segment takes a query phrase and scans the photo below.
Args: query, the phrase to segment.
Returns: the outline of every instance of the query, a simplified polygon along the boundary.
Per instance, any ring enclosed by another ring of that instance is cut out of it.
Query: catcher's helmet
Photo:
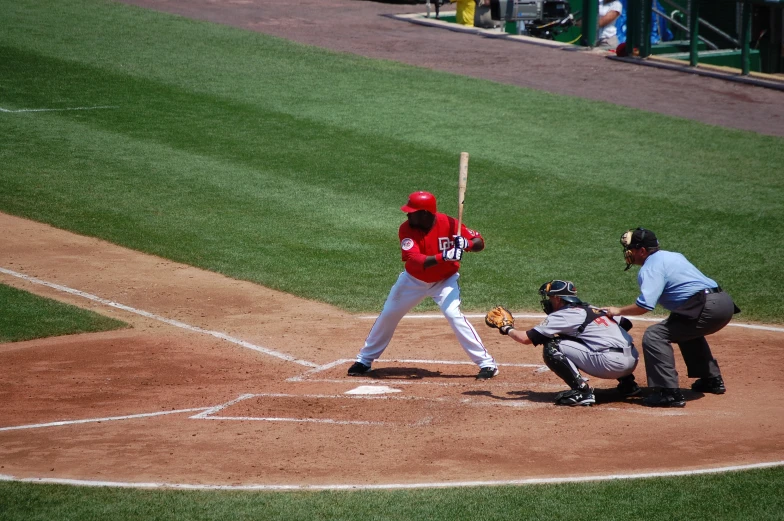
[[[406,213],[413,213],[420,210],[425,210],[433,214],[435,214],[437,210],[436,200],[435,196],[431,193],[423,191],[418,191],[413,193],[409,196],[407,204],[401,207],[401,210]]]
[[[633,253],[630,251],[634,249],[645,248],[650,251],[653,251],[659,247],[659,243],[655,234],[650,230],[640,227],[634,229],[630,229],[623,233],[620,239],[620,242],[624,249],[624,255],[626,262],[626,271],[630,268],[633,262]]]
[[[541,285],[539,291],[541,298],[541,304],[544,312],[549,315],[554,311],[552,303],[550,299],[551,296],[558,296],[567,305],[578,305],[583,302],[576,296],[576,289],[574,285],[571,281],[556,280],[552,280]]]

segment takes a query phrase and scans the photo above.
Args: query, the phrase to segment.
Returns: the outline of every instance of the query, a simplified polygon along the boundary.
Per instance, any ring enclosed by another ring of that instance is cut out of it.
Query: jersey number
[[[601,316],[594,320],[595,323],[602,325],[606,327],[609,327],[610,325],[606,318],[602,316]]]

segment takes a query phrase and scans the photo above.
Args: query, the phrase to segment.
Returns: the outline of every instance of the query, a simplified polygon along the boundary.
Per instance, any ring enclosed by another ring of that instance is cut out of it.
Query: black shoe
[[[476,377],[477,380],[487,380],[496,376],[499,372],[498,367],[485,367],[480,370]]]
[[[655,388],[653,394],[643,399],[643,405],[651,407],[685,407],[686,402],[679,388]]]
[[[619,383],[616,388],[619,394],[624,397],[631,397],[640,394],[642,390],[636,382],[633,374],[618,379]]]
[[[363,364],[359,362],[355,362],[348,370],[348,376],[362,376],[367,374],[371,371],[371,367]]]
[[[692,384],[691,389],[698,392],[716,394],[724,394],[726,391],[722,376],[716,376],[718,377],[702,378],[698,379]]]
[[[592,390],[590,387],[586,389],[572,390],[572,389],[558,393],[555,398],[555,405],[576,406],[589,406],[595,404],[596,400]]]

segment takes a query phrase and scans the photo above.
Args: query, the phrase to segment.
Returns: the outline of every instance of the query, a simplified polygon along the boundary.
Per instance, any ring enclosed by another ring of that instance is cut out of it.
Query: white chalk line
[[[146,413],[130,415],[76,420],[67,420],[37,424],[31,424],[18,426],[4,427],[0,428],[0,431],[7,431],[50,427],[70,425],[125,420],[184,413],[204,410],[207,408],[191,408],[171,411],[163,411],[152,413]]]
[[[327,419],[305,418],[291,418],[269,417],[207,417],[201,419],[212,420],[254,421],[281,422],[314,423],[342,425],[369,425],[382,426],[387,424],[384,422],[378,422],[358,420],[339,420]]]
[[[277,491],[324,490],[328,491],[351,490],[389,490],[480,487],[577,483],[654,478],[691,476],[770,468],[784,466],[784,460],[749,464],[687,470],[605,475],[556,477],[482,481],[431,482],[394,484],[337,484],[315,485],[277,485],[263,484],[229,485],[189,484],[178,483],[101,481],[52,478],[18,478],[12,475],[0,474],[0,481],[13,481],[26,483],[57,484],[78,486],[144,489],[222,490],[251,491]]]
[[[556,406],[550,402],[534,402],[524,399],[488,396],[486,400],[478,401],[471,397],[466,396],[458,398],[452,397],[411,396],[399,395],[361,395],[339,394],[302,394],[280,393],[260,393],[256,394],[245,394],[223,405],[190,417],[194,419],[264,420],[267,418],[249,417],[225,417],[207,416],[212,410],[219,410],[243,400],[254,398],[288,398],[311,399],[330,399],[378,401],[422,402],[431,402],[479,407],[534,408],[550,408]],[[624,412],[633,412],[650,416],[681,416],[692,415],[696,413],[681,410],[648,408],[642,409],[631,409],[608,406],[598,408],[591,408],[595,411]],[[301,421],[296,418],[287,418],[285,421]],[[397,382],[386,382],[384,384],[397,385]],[[710,416],[715,416],[716,412],[709,412]],[[336,423],[328,419],[326,423]],[[416,424],[396,424],[412,426]],[[302,418],[302,421],[310,421]],[[563,385],[557,387],[562,389]],[[379,425],[384,423],[375,423]]]
[[[220,405],[208,408],[202,412],[191,417],[191,419],[201,419],[216,413],[241,401],[254,397],[256,395],[250,393],[241,395],[235,399]]]
[[[243,340],[233,337],[221,332],[208,330],[171,319],[105,299],[82,291],[43,280],[0,267],[0,272],[37,284],[52,288],[70,294],[81,297],[112,307],[136,314],[196,333],[206,334],[267,355],[308,367],[319,367],[315,363],[299,359],[292,356],[259,346]]]
[[[779,327],[773,326],[730,322],[727,326],[734,327],[779,332],[784,332],[784,327]],[[444,318],[443,314],[414,314],[410,315],[405,315],[402,319],[435,319]],[[517,318],[543,319],[547,316],[543,314],[518,314],[513,312],[514,317]],[[625,317],[633,321],[652,322],[661,322],[665,318],[654,318],[634,317],[630,316]],[[364,315],[356,317],[361,320],[376,320],[379,315]],[[476,319],[485,318],[485,314],[465,314],[465,318]]]
[[[56,108],[23,109],[7,109],[0,107],[0,112],[9,113],[43,112],[62,111],[79,111],[88,110],[111,109],[116,109],[120,106],[89,106],[87,107],[78,107]]]
[[[314,368],[299,375],[286,379],[287,382],[343,382],[346,380],[329,380],[310,378],[313,374],[318,374],[348,362],[354,362],[354,358],[343,358]],[[455,365],[475,365],[474,362],[453,360],[418,360],[396,359],[379,358],[376,363],[411,364],[423,365],[430,364]],[[529,367],[539,371],[549,371],[548,367],[541,364],[513,364],[501,363],[497,367]],[[434,385],[460,385],[458,384],[448,384],[441,382],[409,382],[416,383]]]

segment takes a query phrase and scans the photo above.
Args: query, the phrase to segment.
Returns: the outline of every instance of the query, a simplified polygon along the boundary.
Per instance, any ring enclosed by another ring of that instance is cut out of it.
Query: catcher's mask
[[[632,250],[641,248],[645,248],[650,252],[657,250],[660,245],[653,231],[639,227],[635,229],[630,229],[623,233],[620,240],[621,245],[624,247],[624,256],[626,263],[625,271],[629,269],[633,263],[634,257]]]
[[[549,315],[554,311],[553,304],[550,299],[551,296],[558,296],[567,305],[577,305],[583,303],[576,295],[576,289],[574,285],[571,281],[556,280],[552,280],[539,287],[539,293],[541,297],[541,303],[543,311]]]

